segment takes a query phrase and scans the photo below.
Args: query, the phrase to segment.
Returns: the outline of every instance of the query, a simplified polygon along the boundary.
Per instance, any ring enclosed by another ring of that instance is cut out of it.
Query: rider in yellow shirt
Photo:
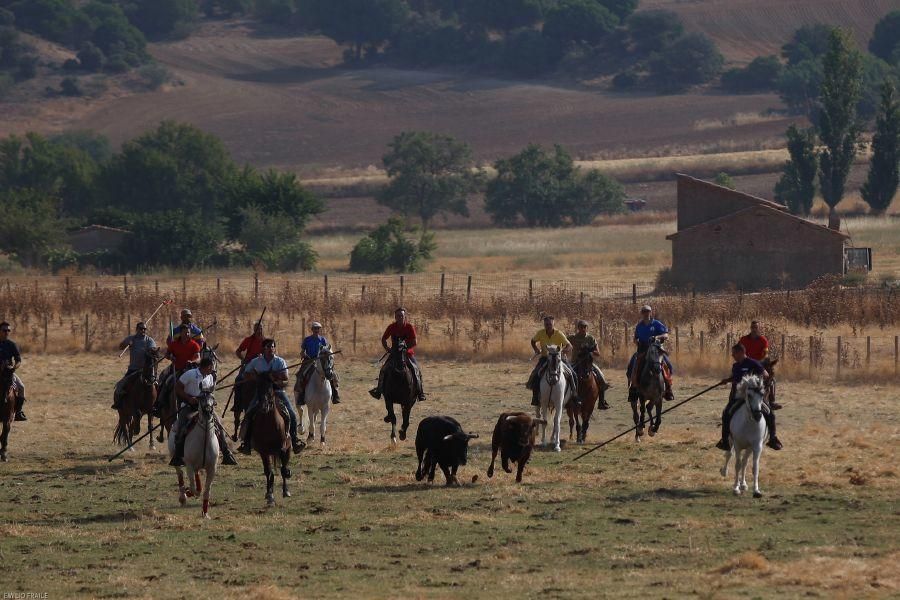
[[[571,349],[571,344],[563,332],[555,329],[554,324],[554,317],[548,315],[543,318],[544,327],[535,334],[530,342],[534,352],[541,355],[526,384],[526,388],[533,391],[532,406],[539,406],[540,385],[538,379],[548,360],[548,347],[552,345],[557,346],[564,357]],[[574,376],[568,364],[563,360],[563,370],[567,383],[568,393],[574,397],[575,383]],[[577,402],[577,397],[572,400]]]

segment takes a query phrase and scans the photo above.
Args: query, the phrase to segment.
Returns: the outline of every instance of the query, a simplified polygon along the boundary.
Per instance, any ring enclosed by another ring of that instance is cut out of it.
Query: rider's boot
[[[238,464],[234,455],[234,454],[228,444],[228,437],[222,426],[217,421],[216,426],[216,435],[219,442],[220,448],[222,455],[222,464],[225,465],[235,466]]]
[[[295,435],[292,439],[292,452],[296,455],[303,451],[306,447],[306,443]]]
[[[784,447],[778,438],[777,439],[775,424],[775,416],[770,412],[764,412],[764,415],[769,432],[769,439],[767,443],[767,446],[775,450],[780,450]]]
[[[380,370],[376,387],[368,391],[372,397],[376,399],[380,399],[382,394],[383,381],[384,377],[384,367]]]
[[[163,402],[162,398],[165,397],[163,393],[157,395],[157,397],[154,401],[153,405],[151,408],[150,414],[155,417],[160,418],[162,410]]]
[[[532,390],[532,400],[531,404],[536,407],[540,406],[539,389],[537,386],[533,386],[531,392]]]
[[[25,399],[22,395],[16,398],[16,407],[15,405],[16,412],[14,420],[17,421],[26,421],[28,420],[22,409]]]
[[[630,386],[628,394],[628,402],[635,402],[639,400],[639,394],[637,388],[633,386]]]
[[[171,466],[184,466],[184,462],[183,459],[186,435],[182,435],[181,431],[179,431],[176,438],[175,448],[175,452],[169,464]]]
[[[251,443],[253,426],[255,413],[248,412],[244,418],[246,422],[245,433],[238,451],[242,454],[246,455],[250,455],[252,451]]]
[[[673,394],[671,381],[667,379],[665,382],[665,391],[663,396],[665,400],[670,401],[674,400],[674,394]]]
[[[336,383],[332,383],[332,395],[331,400],[332,404],[339,404],[340,402],[339,391],[338,387]]]
[[[729,435],[729,421],[730,411],[728,407],[722,412],[722,420],[721,437],[720,441],[716,444],[716,448],[725,451],[730,450]]]

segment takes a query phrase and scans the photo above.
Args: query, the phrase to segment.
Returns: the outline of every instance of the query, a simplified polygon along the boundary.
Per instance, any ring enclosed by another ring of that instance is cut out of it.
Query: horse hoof
[[[0,461],[4,462],[8,462],[8,457],[6,452],[2,452],[4,453],[0,453]]]
[[[391,444],[392,446],[396,446],[398,442],[397,438],[394,436],[392,436],[391,439]]]
[[[291,497],[291,495],[290,491],[284,491],[283,493],[283,497],[286,498]]]
[[[727,475],[727,469],[725,468],[721,468],[720,470],[720,474],[722,477],[726,477]]]
[[[735,496],[740,496],[742,492],[741,491],[739,488],[732,489]]]
[[[389,415],[385,417],[383,419],[385,423],[390,424],[392,421],[391,417]]]
[[[404,430],[400,430],[399,435],[400,442],[401,441],[405,441],[407,436],[406,435],[406,431]]]
[[[554,452],[561,452],[561,447],[558,445],[557,444],[554,448]]]
[[[185,495],[181,495],[179,498],[179,502],[181,506],[185,506],[187,502],[187,496]]]
[[[763,495],[761,491],[755,491],[753,494],[753,498],[754,498],[758,499],[763,497]]]
[[[191,490],[187,490],[185,493],[185,497],[188,498],[193,498],[195,495],[193,491]]]
[[[238,436],[237,434],[233,434],[231,437],[232,441],[237,442],[238,440]]]
[[[648,434],[650,437],[654,437],[656,433],[656,431],[652,428],[651,428],[648,430]]]

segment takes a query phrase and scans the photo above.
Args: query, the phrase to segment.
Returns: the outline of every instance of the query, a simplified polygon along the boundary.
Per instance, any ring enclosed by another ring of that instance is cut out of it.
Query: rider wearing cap
[[[668,338],[668,330],[662,322],[652,317],[652,309],[648,304],[641,308],[641,319],[636,325],[633,338],[637,348],[630,360],[626,372],[629,383],[629,401],[636,400],[638,393],[636,380],[639,373],[635,373],[635,366],[639,356],[647,352],[652,338],[657,338],[664,343]],[[672,389],[672,374],[674,370],[667,354],[663,353],[662,358],[664,365],[663,373],[665,382],[665,389],[664,398],[668,400],[674,400]]]
[[[295,389],[298,405],[303,406],[305,402],[305,389],[309,376],[315,368],[315,363],[318,358],[320,351],[328,346],[327,339],[321,335],[322,324],[314,321],[310,325],[312,333],[301,342],[301,354],[302,360],[298,371]],[[339,383],[336,373],[332,372],[330,380],[332,392],[331,400],[334,405],[340,403],[338,387]]]
[[[731,376],[723,379],[720,384],[731,382],[731,389],[727,405],[722,413],[722,436],[716,447],[722,450],[730,449],[729,436],[729,425],[732,411],[739,401],[736,397],[736,387],[746,375],[757,375],[765,379],[769,376],[763,364],[758,361],[747,356],[745,347],[740,343],[732,346],[732,356],[734,360]],[[769,410],[764,410],[763,413],[769,433],[769,439],[766,445],[775,450],[779,450],[783,447],[776,435],[775,413]]]
[[[416,330],[412,324],[408,322],[408,316],[405,308],[399,307],[395,310],[395,322],[387,327],[381,339],[381,343],[386,352],[390,352],[391,348],[401,339],[405,341],[408,360],[412,366],[418,399],[419,402],[425,401],[426,397],[424,392],[421,371],[414,354],[414,349],[417,344]],[[374,399],[380,399],[383,389],[384,376],[389,361],[385,361],[380,370],[377,386],[368,392]],[[391,340],[392,346],[388,347],[387,339]]]
[[[141,371],[145,367],[148,353],[158,348],[155,340],[146,333],[147,329],[144,322],[137,322],[134,335],[126,337],[119,345],[119,350],[123,351],[128,347],[130,351],[129,365],[122,379],[117,382],[114,393],[113,409],[118,409],[123,398],[126,385],[134,374]]]
[[[533,391],[532,406],[540,406],[540,391],[539,378],[548,362],[548,348],[552,345],[559,347],[563,364],[562,370],[567,382],[568,393],[577,405],[579,401],[575,392],[576,388],[575,378],[570,366],[566,363],[565,356],[571,351],[572,347],[568,339],[563,332],[555,329],[554,324],[555,320],[553,316],[547,315],[542,318],[544,327],[537,332],[530,341],[532,349],[535,355],[540,354],[540,358],[531,373],[526,383],[526,388]]]
[[[166,358],[172,360],[168,374],[164,380],[157,398],[152,410],[152,415],[159,416],[163,404],[169,393],[173,389],[175,380],[180,377],[185,370],[196,365],[200,360],[201,345],[192,336],[191,328],[184,327],[179,330],[178,338],[168,341]]]
[[[302,451],[304,444],[299,440],[297,432],[298,416],[284,389],[288,380],[288,372],[287,363],[281,357],[276,354],[276,343],[274,339],[268,338],[263,341],[263,353],[251,361],[247,366],[245,374],[248,381],[253,382],[258,380],[260,376],[266,375],[270,378],[274,388],[275,397],[289,415],[289,430],[293,450],[295,454]],[[244,416],[246,424],[244,437],[238,451],[249,456],[251,452],[251,446],[254,417],[261,398],[258,389]]]
[[[738,343],[744,346],[747,357],[758,361],[769,369],[769,353],[770,345],[768,340],[761,332],[761,326],[758,320],[752,320],[750,327],[750,333],[740,338]],[[782,405],[774,401],[774,396],[770,408],[774,410],[782,409]]]
[[[596,339],[588,331],[589,325],[586,320],[581,319],[576,322],[577,333],[567,336],[573,350],[572,355],[575,369],[589,364],[593,375],[596,379],[600,391],[604,392],[611,387],[594,359],[599,359],[599,348]],[[605,410],[610,407],[601,393],[600,409]]]
[[[167,342],[177,338],[180,334],[183,328],[187,328],[191,334],[190,338],[194,340],[202,347],[206,340],[201,328],[193,322],[193,315],[191,309],[185,308],[180,312],[181,323],[173,329],[172,333],[167,340]]]
[[[175,389],[179,404],[176,430],[175,451],[169,465],[174,466],[184,466],[184,448],[188,430],[189,418],[197,409],[199,397],[207,390],[211,390],[216,383],[213,374],[214,364],[212,358],[206,357],[201,359],[198,367],[186,370],[177,380]],[[222,465],[237,465],[237,462],[228,444],[227,436],[218,416],[213,412],[216,434],[223,457]]]
[[[22,361],[21,355],[18,347],[16,343],[9,339],[9,334],[11,330],[11,326],[8,322],[4,321],[0,323],[0,361],[7,363],[12,363],[12,384],[15,389],[15,394],[16,400],[15,409],[16,413],[14,419],[16,421],[26,421],[27,419],[23,411],[23,405],[25,401],[25,390],[23,382],[15,372],[19,367]]]

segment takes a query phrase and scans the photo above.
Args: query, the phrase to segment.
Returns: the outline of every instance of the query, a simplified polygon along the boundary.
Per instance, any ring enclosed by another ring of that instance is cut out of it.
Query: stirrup
[[[377,388],[372,389],[367,392],[375,399],[380,399],[381,397],[381,390]]]
[[[23,411],[21,410],[20,410],[16,412],[15,416],[14,421],[19,421],[19,422],[28,420]]]
[[[244,441],[238,448],[238,452],[245,455],[251,455],[252,451],[251,445],[248,441]]]
[[[731,449],[730,445],[727,440],[721,439],[720,440],[716,445],[716,448],[721,449],[719,450],[727,451]]]
[[[238,464],[232,452],[228,451],[223,451],[222,465],[237,466]]]

